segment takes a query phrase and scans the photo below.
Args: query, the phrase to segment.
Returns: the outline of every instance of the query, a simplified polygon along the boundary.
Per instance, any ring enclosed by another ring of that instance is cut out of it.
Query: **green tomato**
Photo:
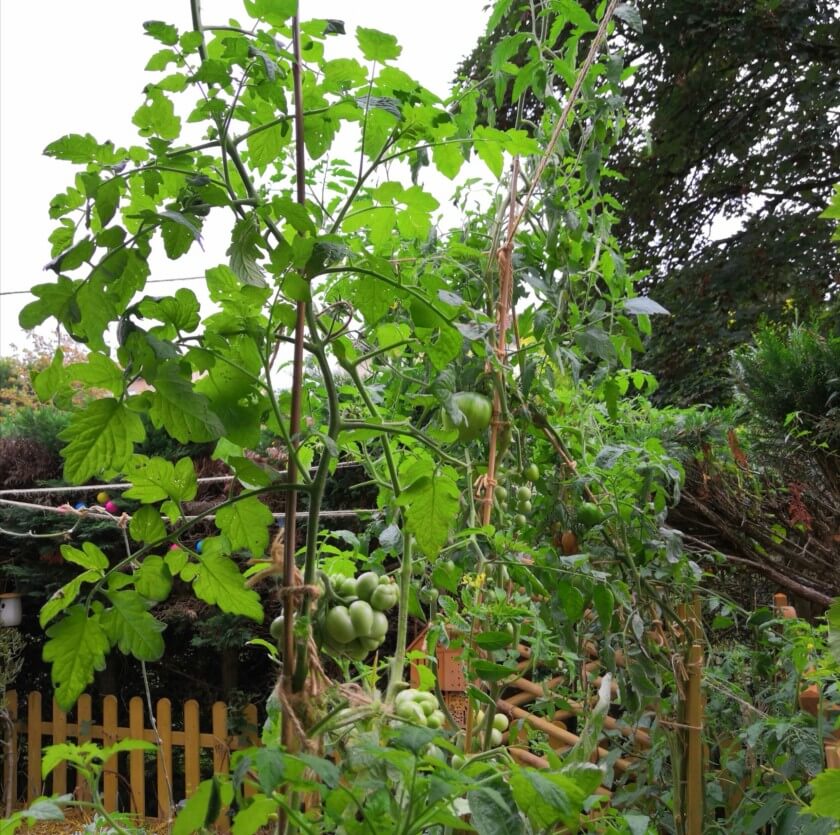
[[[368,602],[361,600],[357,600],[349,605],[349,614],[356,636],[362,637],[370,635],[373,624],[373,610]]]
[[[354,660],[363,660],[367,655],[369,651],[363,646],[360,639],[356,639],[350,643],[341,647],[340,652]]]
[[[348,577],[341,583],[340,590],[340,596],[347,598],[357,596],[357,584],[355,578]]]
[[[397,716],[405,720],[426,726],[426,716],[420,705],[410,699],[406,699],[396,703],[395,708]]]
[[[339,605],[331,608],[327,613],[324,622],[324,627],[328,639],[340,645],[345,644],[349,644],[356,638],[356,633],[347,606]]]
[[[378,639],[380,642],[386,637],[389,627],[388,617],[382,612],[374,610],[372,624],[368,634],[373,639]]]
[[[431,587],[423,587],[420,591],[418,596],[422,603],[428,605],[436,601],[439,595],[437,590]]]
[[[457,754],[453,754],[451,760],[451,764],[452,768],[458,770],[462,768],[465,762],[464,757]]]
[[[524,469],[523,474],[526,479],[531,482],[537,481],[540,475],[540,472],[538,467],[535,463],[531,463]]]
[[[499,731],[500,733],[506,731],[509,727],[509,719],[504,713],[495,713],[493,720],[493,728]]]
[[[370,637],[362,636],[357,639],[358,644],[367,652],[371,652],[379,648],[382,642],[381,639]]]
[[[282,642],[284,637],[285,627],[285,620],[283,615],[280,615],[273,620],[269,629],[271,637],[278,642]]]
[[[532,505],[531,501],[527,500],[520,503],[518,508],[521,513],[526,514],[530,513],[532,510]]]
[[[507,499],[508,495],[508,492],[506,488],[500,485],[499,485],[494,488],[494,495],[500,503],[504,503]]]
[[[577,521],[586,528],[590,528],[603,522],[605,518],[603,511],[595,504],[591,502],[584,502],[577,508]]]
[[[355,582],[355,593],[362,601],[369,601],[371,595],[379,583],[379,575],[374,572],[370,571],[360,575]]]
[[[531,488],[523,485],[518,488],[516,494],[518,503],[519,502],[529,501],[532,495]]]
[[[490,745],[494,748],[499,747],[502,743],[502,732],[494,727],[491,731],[490,740]]]
[[[464,416],[463,420],[457,427],[445,409],[442,413],[443,428],[447,430],[457,429],[459,442],[468,442],[474,440],[484,433],[489,426],[492,415],[492,400],[476,392],[459,392],[453,395],[453,401]]]
[[[527,524],[528,521],[526,516],[520,513],[514,517],[514,523],[516,527],[520,528],[524,528]]]
[[[373,592],[370,599],[370,605],[376,610],[381,611],[385,611],[393,607],[397,602],[399,598],[399,588],[395,585],[380,585]]]

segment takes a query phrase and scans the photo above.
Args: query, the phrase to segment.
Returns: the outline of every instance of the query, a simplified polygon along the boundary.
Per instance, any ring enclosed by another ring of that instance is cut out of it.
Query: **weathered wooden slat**
[[[31,692],[28,697],[28,710],[27,719],[28,723],[27,744],[28,757],[27,780],[27,802],[31,803],[42,794],[41,761],[42,735],[42,700],[40,692]]]
[[[144,759],[145,755],[142,750],[129,752],[129,776],[131,791],[131,811],[140,816],[145,816],[145,767]],[[133,697],[129,703],[129,734],[126,738],[141,740],[145,737],[143,700],[139,697]]]
[[[114,755],[105,763],[103,777],[103,801],[106,812],[118,811],[118,756]],[[118,740],[118,705],[117,698],[111,694],[103,698],[103,747],[114,745]]]
[[[67,717],[53,698],[52,707],[52,744],[60,744],[67,741]],[[52,794],[64,795],[67,791],[67,764],[63,761],[52,771]]]
[[[158,817],[165,820],[170,818],[172,809],[173,777],[171,719],[171,701],[165,698],[158,701],[156,712],[156,722],[160,739],[160,744],[158,748],[157,771]]]
[[[199,715],[199,706],[197,701],[192,699],[184,702],[184,732],[185,736],[184,751],[185,773],[185,798],[190,798],[200,782],[199,738],[200,734]]]

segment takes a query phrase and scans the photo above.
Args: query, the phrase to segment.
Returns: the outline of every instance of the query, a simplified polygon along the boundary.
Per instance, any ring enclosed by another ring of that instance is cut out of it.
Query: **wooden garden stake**
[[[702,731],[703,723],[703,709],[701,689],[703,656],[703,647],[699,642],[693,642],[688,655],[685,721],[686,727],[685,804],[685,835],[701,835],[703,818],[703,800],[704,796]]]

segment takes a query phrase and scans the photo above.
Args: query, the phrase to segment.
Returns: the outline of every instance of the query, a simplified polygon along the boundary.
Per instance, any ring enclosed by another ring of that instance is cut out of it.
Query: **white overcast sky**
[[[40,154],[46,145],[64,134],[90,132],[101,141],[109,139],[119,146],[140,143],[130,119],[142,100],[142,88],[157,76],[143,72],[147,59],[160,45],[143,34],[142,21],[162,19],[184,29],[189,27],[189,0],[42,0],[39,4],[2,0],[0,7],[0,292],[17,291],[48,281],[55,275],[41,270],[50,257],[48,235],[56,224],[47,217],[50,198],[71,183],[75,168],[68,163],[47,159]],[[433,91],[444,97],[460,58],[470,50],[485,27],[487,0],[426,0],[421,5],[400,0],[301,0],[301,18],[325,17],[343,19],[349,32],[341,51],[351,55],[356,24],[395,34],[404,50],[398,65]],[[212,230],[205,230],[205,253],[170,262],[163,258],[153,261],[153,279],[197,274],[225,259],[223,234],[215,247]],[[20,309],[33,298],[26,295],[0,295],[0,355],[9,354],[12,345],[24,346],[27,337],[16,324]],[[206,0],[202,5],[205,24],[226,23],[230,17],[247,18],[241,2],[233,0]]]

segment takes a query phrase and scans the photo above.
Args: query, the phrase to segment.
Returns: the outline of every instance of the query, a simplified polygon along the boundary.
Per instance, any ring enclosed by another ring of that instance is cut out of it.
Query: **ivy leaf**
[[[223,435],[225,430],[218,416],[212,412],[209,401],[206,396],[194,391],[191,381],[182,376],[177,363],[170,362],[163,365],[154,379],[154,391],[151,395],[150,417],[157,428],[164,427],[171,436],[182,443],[212,441]]]
[[[428,461],[428,471],[421,474],[412,481],[397,499],[397,504],[406,508],[407,528],[414,535],[419,547],[429,559],[436,557],[448,538],[450,529],[457,515],[459,509],[460,491],[456,482],[444,472],[433,472],[433,465]]]
[[[48,638],[43,650],[43,660],[52,664],[51,679],[55,688],[54,697],[63,711],[69,711],[86,688],[93,680],[95,672],[105,669],[105,656],[110,646],[108,638],[102,626],[98,612],[88,613],[85,607],[77,604],[69,609],[66,617],[49,628],[46,633]]]
[[[230,268],[244,284],[260,287],[267,287],[262,270],[257,261],[262,255],[262,250],[260,246],[259,222],[257,217],[253,212],[235,224],[231,237],[231,244],[227,251],[230,258]]]
[[[101,616],[102,627],[112,644],[117,646],[123,654],[131,655],[140,660],[149,662],[158,660],[164,653],[164,642],[161,635],[166,626],[148,612],[149,603],[136,591],[124,591],[108,592],[106,596],[112,605],[111,609],[106,609]]]
[[[254,496],[252,496],[221,508],[217,511],[216,522],[219,528],[229,538],[232,549],[247,548],[254,557],[260,557],[265,551],[269,542],[268,528],[275,522],[272,512]]]
[[[396,37],[375,29],[370,29],[362,27],[357,27],[357,39],[361,52],[367,60],[381,63],[395,59],[400,55],[402,50],[397,41]]]
[[[145,431],[140,417],[126,408],[123,404],[112,398],[104,398],[90,402],[82,411],[74,415],[68,427],[59,434],[59,439],[70,442],[60,453],[64,459],[64,477],[68,482],[80,484],[106,469],[120,470],[132,453],[134,444],[145,439]]]
[[[263,611],[258,594],[245,586],[245,579],[241,574],[235,562],[223,552],[222,543],[219,537],[205,539],[199,564],[195,566],[194,592],[201,599],[220,608],[224,612],[241,615],[260,623],[263,619]]]

